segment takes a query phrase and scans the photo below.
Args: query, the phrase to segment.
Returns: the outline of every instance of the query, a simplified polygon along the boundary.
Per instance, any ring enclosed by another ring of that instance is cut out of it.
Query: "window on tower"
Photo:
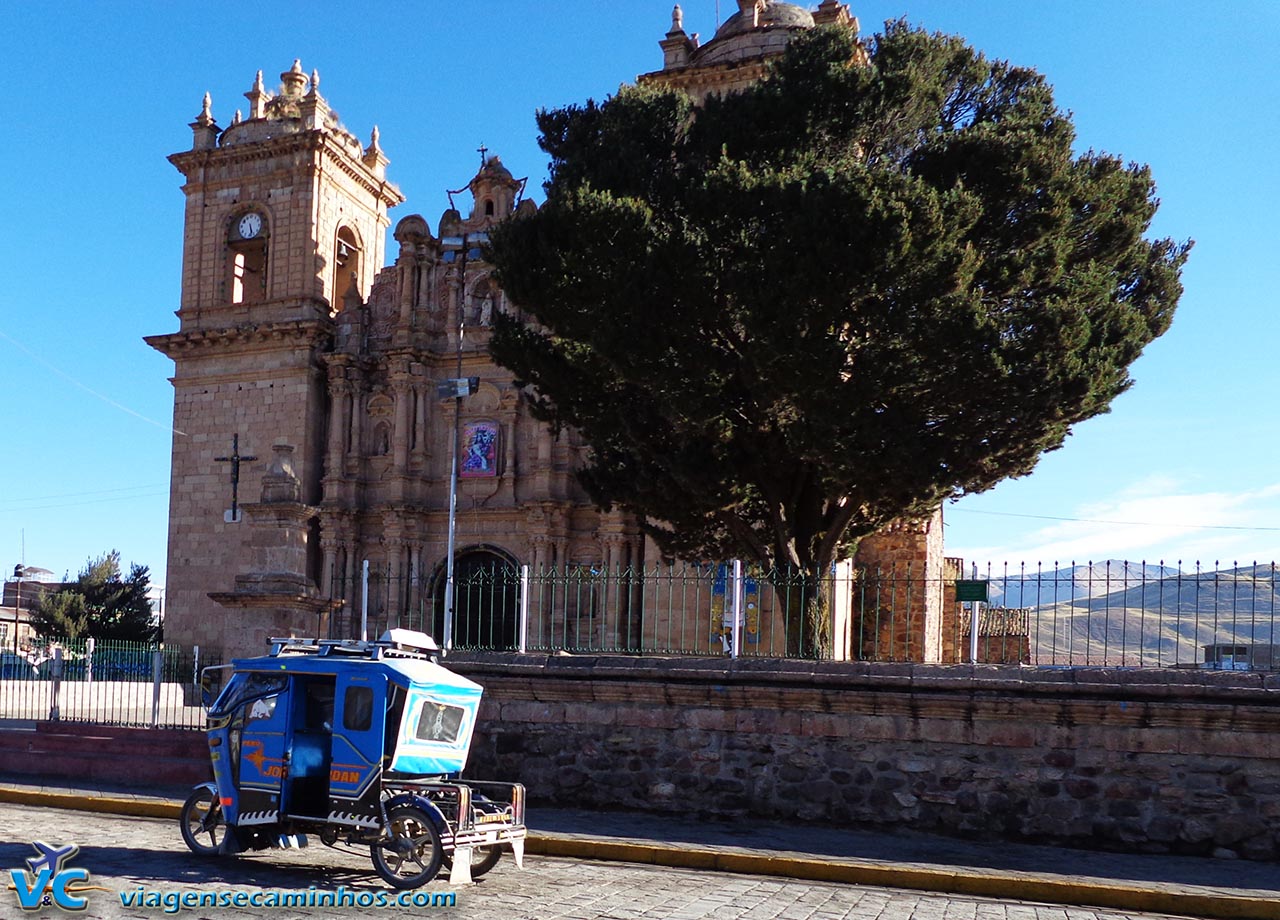
[[[231,303],[236,304],[261,302],[266,300],[267,276],[268,227],[264,218],[258,211],[248,211],[236,215],[232,218],[228,235],[229,286]]]
[[[337,232],[334,262],[335,270],[332,306],[335,313],[343,309],[343,300],[355,279],[358,289],[361,249],[358,238],[352,229],[344,226]]]

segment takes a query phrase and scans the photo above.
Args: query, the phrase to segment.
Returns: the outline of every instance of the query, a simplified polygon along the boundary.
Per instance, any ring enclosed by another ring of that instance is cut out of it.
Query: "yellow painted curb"
[[[59,808],[101,813],[145,817],[179,819],[182,804],[167,800],[147,800],[89,796],[72,793],[61,793],[0,787],[0,802],[29,805],[39,807]]]
[[[1132,911],[1201,917],[1207,920],[1280,920],[1280,899],[1167,891],[1117,884],[1035,877],[970,870],[958,871],[792,856],[727,852],[691,846],[666,846],[628,843],[531,832],[526,845],[527,853],[600,860],[633,862],[682,868],[768,875],[800,879],[1070,905],[1106,907]]]
[[[697,846],[648,844],[532,832],[526,841],[526,852],[531,854],[647,864],[678,868],[776,876],[799,879],[1082,906],[1091,906],[1198,917],[1208,920],[1280,920],[1280,896],[1271,898],[1164,891],[1143,887],[970,870],[957,871],[787,855],[728,852]],[[179,802],[89,796],[0,787],[0,802],[132,816],[178,820],[181,808]]]

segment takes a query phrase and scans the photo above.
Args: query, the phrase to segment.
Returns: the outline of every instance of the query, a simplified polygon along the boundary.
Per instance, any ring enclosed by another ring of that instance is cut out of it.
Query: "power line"
[[[41,501],[111,494],[128,491],[134,491],[142,489],[150,489],[167,488],[167,483],[147,483],[149,484],[72,493],[63,493],[39,496],[25,496],[21,498],[0,501],[0,505],[12,502]]]
[[[89,505],[125,501],[132,501],[138,499],[168,495],[168,490],[164,491],[129,495],[85,501],[20,507],[0,508],[0,515],[24,514],[31,511],[75,507],[81,507]]]
[[[27,355],[31,359],[78,388],[117,409],[135,417],[147,423],[185,437],[185,433],[165,423],[156,421],[119,403],[107,396],[94,390],[55,366],[38,355],[22,343],[0,330],[0,338],[5,339]]]
[[[1215,529],[1266,532],[1280,532],[1280,527],[1253,527],[1237,525],[1220,525],[1194,524],[1175,522],[1152,522],[1122,521],[1016,513],[953,508],[952,512],[1058,521],[1063,522],[1074,522],[1091,523],[1126,526],[1175,527],[1195,529]]]

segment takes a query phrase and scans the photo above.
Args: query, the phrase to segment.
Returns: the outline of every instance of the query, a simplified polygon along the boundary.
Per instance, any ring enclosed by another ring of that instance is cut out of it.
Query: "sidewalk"
[[[531,807],[528,853],[684,867],[1074,905],[1085,905],[1208,918],[1250,918],[1280,920],[1280,864],[1236,860],[1103,853],[1021,844],[971,842],[917,833],[810,826],[761,821],[704,821],[664,815]],[[78,784],[0,773],[0,801],[176,819],[187,789],[177,787],[141,788],[102,784]]]

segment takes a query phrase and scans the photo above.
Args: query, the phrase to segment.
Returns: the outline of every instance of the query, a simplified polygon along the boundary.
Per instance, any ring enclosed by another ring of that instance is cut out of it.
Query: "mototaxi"
[[[184,841],[197,855],[226,855],[245,850],[306,845],[307,835],[315,835],[327,846],[367,847],[376,873],[392,886],[407,889],[427,884],[445,866],[454,884],[465,883],[491,869],[508,849],[522,869],[525,835],[523,785],[458,779],[470,749],[482,687],[438,664],[435,643],[423,633],[392,629],[376,641],[275,638],[268,656],[234,660],[222,690],[208,706],[206,731],[215,781],[196,786],[182,808],[180,823]]]

